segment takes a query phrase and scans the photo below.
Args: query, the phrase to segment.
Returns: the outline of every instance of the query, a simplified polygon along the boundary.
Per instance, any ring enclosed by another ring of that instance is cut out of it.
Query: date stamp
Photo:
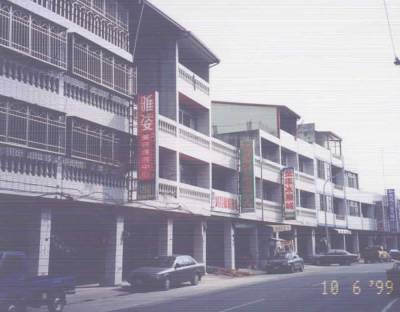
[[[320,283],[321,287],[321,294],[325,296],[336,296],[340,295],[344,291],[350,291],[354,295],[359,295],[367,289],[373,289],[377,295],[391,295],[395,290],[393,281],[389,280],[370,280],[366,283],[363,284],[361,281],[357,280],[353,281],[350,286],[348,285],[344,286],[340,284],[337,280],[325,280]]]

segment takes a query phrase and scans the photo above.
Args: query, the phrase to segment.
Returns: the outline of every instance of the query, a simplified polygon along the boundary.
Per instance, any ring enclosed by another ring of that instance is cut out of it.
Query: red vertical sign
[[[138,111],[138,173],[137,196],[137,200],[153,200],[157,198],[157,156],[157,125],[158,97],[157,91],[148,95],[139,96]]]
[[[156,130],[156,94],[154,93],[149,95],[139,97],[138,116],[138,181],[153,181],[156,177]]]
[[[286,220],[296,220],[296,198],[295,181],[295,177],[294,168],[283,168],[282,171],[283,194],[283,204],[284,216]]]

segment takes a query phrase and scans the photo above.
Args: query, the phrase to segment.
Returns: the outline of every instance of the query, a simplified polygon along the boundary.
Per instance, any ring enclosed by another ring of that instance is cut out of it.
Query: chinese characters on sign
[[[254,140],[242,140],[240,143],[240,162],[241,166],[240,175],[240,182],[241,204],[241,212],[254,212],[256,207],[255,206],[255,186],[254,163]]]
[[[151,94],[139,97],[138,110],[138,191],[138,200],[148,200],[156,198],[156,180],[157,176],[156,171],[157,171],[156,138],[156,132],[157,100],[157,93],[155,92]]]
[[[393,189],[387,189],[386,192],[387,198],[388,214],[390,229],[391,232],[393,232],[397,231],[397,226],[396,207],[396,201],[395,190]]]
[[[213,196],[213,208],[216,208],[229,210],[232,212],[237,212],[238,208],[238,204],[236,199],[224,197],[222,196]]]
[[[294,168],[283,168],[282,171],[283,196],[283,208],[284,216],[286,220],[296,220],[296,197]]]

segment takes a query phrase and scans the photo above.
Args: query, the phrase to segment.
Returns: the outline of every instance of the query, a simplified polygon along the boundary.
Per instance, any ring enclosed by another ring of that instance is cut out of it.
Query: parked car
[[[66,295],[71,294],[75,292],[75,279],[71,277],[30,276],[29,276],[26,256],[23,252],[5,251],[0,251],[0,311],[6,311],[21,312],[25,311],[27,307],[39,308],[46,304],[50,312],[61,312],[66,304]]]
[[[395,295],[400,295],[400,262],[398,262],[396,261],[391,269],[388,269],[386,272],[388,282],[389,280],[393,282],[393,289],[394,289],[392,294]]]
[[[357,262],[359,259],[359,255],[350,253],[346,250],[332,249],[327,252],[322,254],[318,254],[313,257],[313,263],[317,265],[333,264],[348,265],[352,265],[350,264]]]
[[[400,250],[396,249],[391,249],[389,252],[390,258],[394,260],[400,260]]]
[[[363,258],[365,263],[383,262],[387,262],[391,261],[391,258],[388,252],[384,250],[383,246],[376,245],[378,246],[369,246],[363,249],[361,253],[361,257]]]
[[[176,255],[172,256],[160,256],[153,259],[147,266],[136,269],[130,272],[128,279],[128,281],[133,288],[139,288],[145,286],[160,286],[167,291],[172,286],[178,285],[185,282],[191,282],[192,285],[197,285],[205,273],[205,265],[200,263],[199,263],[190,256],[186,255]]]
[[[266,265],[265,269],[267,273],[278,272],[289,272],[293,273],[298,271],[301,272],[304,270],[304,260],[295,253],[291,252],[282,253],[267,259]]]

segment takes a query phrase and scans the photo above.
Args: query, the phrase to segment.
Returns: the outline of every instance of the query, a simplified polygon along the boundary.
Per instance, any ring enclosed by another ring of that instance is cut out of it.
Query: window
[[[320,194],[320,209],[321,211],[325,211],[327,209],[328,212],[332,212],[333,205],[332,204],[332,197],[330,196]]]
[[[358,174],[352,172],[346,171],[347,185],[349,187],[358,189],[359,188],[358,179]]]
[[[187,127],[197,130],[197,123],[195,118],[193,114],[190,112],[181,108],[179,111],[179,123],[184,125]]]
[[[322,179],[326,179],[325,164],[323,161],[319,160],[317,160],[317,170],[318,178]]]
[[[0,141],[8,143],[12,143],[42,150],[60,153],[65,153],[65,127],[66,129],[65,115],[39,107],[22,102],[18,102],[13,100],[0,97]]]
[[[119,165],[122,160],[123,148],[128,146],[128,142],[127,138],[124,138],[116,131],[109,129],[75,118],[71,118],[71,155],[75,157],[96,161],[108,164]]]
[[[103,49],[75,35],[73,38],[72,51],[72,72],[77,75],[111,89],[127,96],[133,96],[136,92],[135,70],[129,63],[112,55]]]
[[[18,7],[2,5],[0,9],[0,45],[14,48],[22,53],[45,62],[66,69],[66,30],[56,25],[38,17]]]
[[[359,216],[361,215],[360,204],[359,202],[351,201],[352,200],[347,200],[347,205],[349,210],[349,214],[352,216]]]

